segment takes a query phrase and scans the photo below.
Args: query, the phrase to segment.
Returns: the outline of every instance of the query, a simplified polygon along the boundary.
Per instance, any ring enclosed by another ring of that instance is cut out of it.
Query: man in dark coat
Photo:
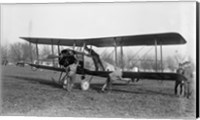
[[[180,79],[179,79],[175,81],[175,86],[174,91],[176,96],[178,94],[177,91],[178,91],[178,87],[180,87],[180,91],[179,94],[181,95],[183,91],[184,84],[185,84],[184,80]],[[183,65],[180,63],[179,62],[179,66],[176,72],[181,75],[185,74],[184,73]]]

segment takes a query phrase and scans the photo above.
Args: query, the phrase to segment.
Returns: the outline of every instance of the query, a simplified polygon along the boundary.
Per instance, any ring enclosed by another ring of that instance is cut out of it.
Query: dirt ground
[[[27,66],[23,67],[9,66],[2,67],[2,71],[1,82],[2,82],[1,87],[2,109],[0,115],[5,116],[41,116],[74,117],[107,117],[134,118],[195,118],[196,109],[195,96],[190,99],[179,97],[174,95],[174,82],[166,81],[141,80],[136,83],[132,83],[127,85],[125,82],[118,82],[114,83],[112,91],[104,93],[100,91],[101,88],[106,78],[100,78],[94,77],[92,82],[91,87],[88,91],[81,91],[79,86],[80,81],[81,80],[77,79],[75,88],[70,93],[62,89],[56,82],[59,76],[59,73],[45,70],[41,71],[39,70],[33,71]],[[87,76],[88,80],[91,76]]]

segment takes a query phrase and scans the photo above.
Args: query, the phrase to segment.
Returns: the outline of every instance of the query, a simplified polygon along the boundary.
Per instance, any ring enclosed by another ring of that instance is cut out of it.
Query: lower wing
[[[155,72],[122,72],[123,75],[121,76],[124,78],[135,78],[144,79],[161,80],[166,80],[170,81],[181,80],[186,80],[186,78],[182,75],[175,73],[171,73]],[[109,75],[112,71],[91,71],[86,69],[82,69],[78,68],[77,70],[77,74],[79,74],[86,75],[84,74],[90,75],[102,77],[108,77]],[[64,68],[54,67],[42,65],[32,64],[28,64],[31,66],[37,68],[45,69],[50,70],[61,72],[65,72],[65,69]]]

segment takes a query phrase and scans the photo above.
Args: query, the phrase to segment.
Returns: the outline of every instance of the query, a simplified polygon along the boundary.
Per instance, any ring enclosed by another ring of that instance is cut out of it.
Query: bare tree
[[[110,54],[106,52],[103,52],[101,55],[101,59],[104,61],[109,62],[107,63],[113,64],[114,62],[113,58],[111,57],[114,57]]]
[[[187,57],[185,56],[180,53],[179,54],[177,50],[176,52],[176,55],[174,57],[178,65],[178,63],[181,63],[185,61],[183,60]]]
[[[47,56],[52,54],[50,49],[49,46],[43,46],[42,51],[40,55],[44,57],[48,57]]]
[[[195,67],[196,64],[194,60],[191,56],[188,56],[188,61],[191,62],[191,66],[192,70],[191,68],[192,72],[196,71],[196,65]]]
[[[135,66],[139,66],[140,62],[140,60],[138,56],[130,54],[129,54],[125,57],[124,62],[125,68],[130,69],[131,69]]]
[[[30,61],[30,60],[35,58],[36,52],[35,53],[35,48],[34,46],[29,44],[30,43],[23,43],[17,42],[19,43],[14,43],[10,45],[9,55],[11,58],[13,62],[22,61],[20,60],[26,61]]]
[[[154,61],[153,61],[152,59],[152,69],[155,71],[163,71],[164,70],[164,66],[162,65],[161,60],[157,60],[157,64],[154,59]]]
[[[177,61],[176,63],[176,59],[172,58],[174,57],[168,56],[165,61],[165,63],[166,67],[170,69],[172,71],[174,71],[178,66]]]
[[[6,46],[1,46],[1,58],[4,59],[8,59],[9,51],[8,47]]]
[[[153,62],[152,64],[153,60],[152,56],[146,55],[147,56],[143,56],[141,62],[141,66],[140,67],[145,70],[148,70],[153,69]]]
[[[22,54],[21,43],[13,43],[15,44],[11,44],[10,47],[10,56],[14,62],[22,60]]]
[[[21,43],[22,57],[22,58],[24,61],[28,61],[31,60],[34,54],[34,49],[33,51],[34,47],[32,45],[31,47],[29,43]],[[31,57],[31,55],[32,55],[32,56]]]

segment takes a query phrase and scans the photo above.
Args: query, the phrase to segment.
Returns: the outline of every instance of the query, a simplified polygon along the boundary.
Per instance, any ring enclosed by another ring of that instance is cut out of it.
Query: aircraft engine
[[[71,64],[75,63],[77,61],[75,57],[74,58],[75,53],[72,51],[67,49],[63,49],[65,50],[62,50],[59,56],[59,64],[62,66],[66,67],[70,65]]]

